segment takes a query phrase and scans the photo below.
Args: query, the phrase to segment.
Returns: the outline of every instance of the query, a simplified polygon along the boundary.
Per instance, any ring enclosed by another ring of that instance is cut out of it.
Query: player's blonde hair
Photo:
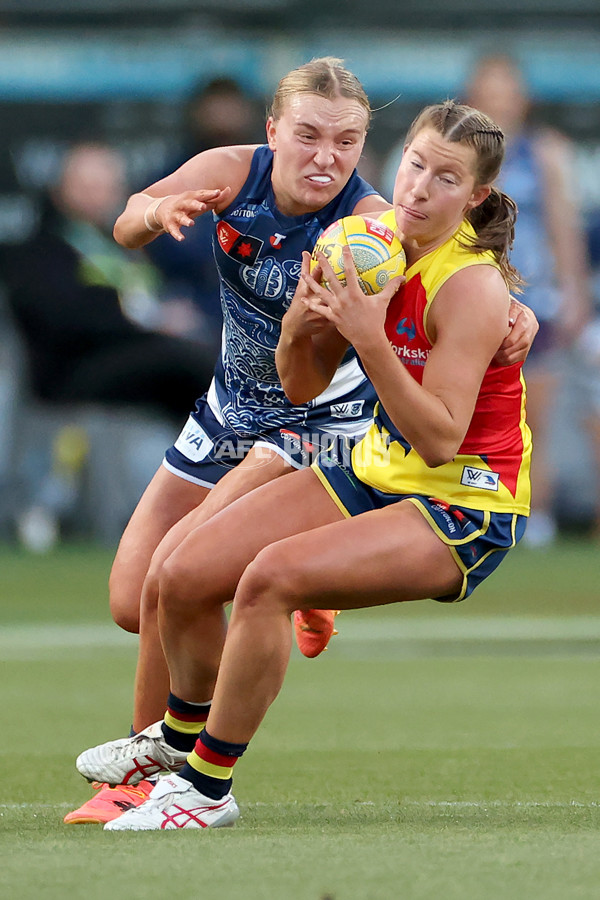
[[[502,131],[491,118],[473,107],[448,100],[442,103],[429,106],[422,110],[413,122],[407,134],[406,145],[410,144],[417,134],[425,128],[432,128],[447,141],[465,144],[475,150],[477,160],[476,185],[492,185],[499,174],[505,153],[505,138]],[[466,217],[473,227],[477,236],[476,241],[468,241],[468,246],[476,252],[492,250],[509,289],[519,292],[522,278],[508,259],[514,239],[514,230],[517,214],[516,204],[509,196],[496,187],[492,186],[490,195],[478,206],[468,211]]]
[[[343,97],[356,100],[364,108],[366,115],[366,129],[370,123],[372,112],[366,92],[358,78],[344,66],[344,60],[333,57],[322,57],[313,59],[282,77],[274,94],[273,100],[268,114],[275,120],[279,119],[283,113],[288,99],[300,93],[312,93],[330,100],[339,97]]]

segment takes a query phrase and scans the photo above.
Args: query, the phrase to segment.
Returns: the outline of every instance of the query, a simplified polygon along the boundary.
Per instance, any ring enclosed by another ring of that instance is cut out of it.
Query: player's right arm
[[[275,356],[276,365],[280,380],[286,394],[291,403],[298,405],[308,402],[324,391],[330,383],[349,344],[334,326],[309,308],[307,287],[301,275],[291,305],[282,320],[281,333]],[[302,274],[308,273],[310,264],[310,254],[304,251],[302,262]],[[316,268],[313,275],[320,279],[320,269]]]
[[[124,247],[136,249],[147,244],[165,232],[180,242],[186,234],[180,229],[193,226],[195,218],[210,210],[223,211],[239,193],[249,173],[252,157],[258,145],[242,145],[210,149],[194,156],[174,172],[153,184],[141,192],[131,195],[124,210],[116,221],[113,232],[115,240]]]
[[[361,199],[356,205],[353,210],[353,215],[361,215],[374,218],[377,218],[393,207],[390,203],[378,194],[371,194]]]

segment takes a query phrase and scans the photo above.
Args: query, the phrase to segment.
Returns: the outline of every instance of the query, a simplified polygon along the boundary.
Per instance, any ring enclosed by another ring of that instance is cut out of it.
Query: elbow
[[[275,359],[278,376],[281,386],[288,401],[293,405],[300,405],[303,401],[298,384],[294,384],[292,380],[288,377],[278,359],[278,352],[276,351]]]
[[[116,242],[122,246],[128,247],[122,228],[121,228],[119,220],[117,220],[113,228],[113,237]]]
[[[297,406],[307,403],[313,399],[318,395],[319,391],[314,391],[313,387],[305,377],[300,377],[292,371],[288,370],[278,348],[275,355],[276,366],[280,383],[287,398],[292,405]]]
[[[113,228],[113,236],[115,241],[120,245],[127,249],[139,249],[139,247],[143,245],[143,242],[135,239],[135,235],[128,235],[126,229],[124,229],[119,219],[117,219]]]
[[[299,406],[309,402],[314,399],[314,395],[309,395],[310,393],[305,390],[301,390],[300,386],[294,386],[294,387],[283,385],[286,396],[290,403],[295,406]]]
[[[320,380],[316,384],[314,379],[308,379],[304,377],[283,376],[279,373],[280,380],[285,394],[290,403],[295,406],[299,406],[308,403],[317,397],[327,386],[321,384]]]
[[[427,467],[432,469],[437,468],[441,466],[450,461],[451,457],[447,458],[438,453],[432,452],[430,453],[422,453],[420,454],[425,463]]]
[[[429,469],[437,468],[446,464],[453,460],[459,451],[459,446],[454,442],[439,442],[438,444],[421,448],[415,448]]]

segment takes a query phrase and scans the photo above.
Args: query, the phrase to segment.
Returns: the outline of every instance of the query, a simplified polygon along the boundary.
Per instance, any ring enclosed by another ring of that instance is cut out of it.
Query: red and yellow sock
[[[193,750],[189,755],[186,763],[180,772],[181,776],[192,782],[196,788],[201,793],[213,799],[220,799],[228,793],[232,783],[233,766],[242,755],[247,747],[247,743],[239,744],[222,741],[213,737],[204,729],[199,735]]]
[[[183,751],[192,751],[199,733],[204,727],[210,711],[211,701],[200,703],[193,703],[180,699],[170,692],[168,700],[167,708],[162,725],[162,732],[167,743],[176,749]]]

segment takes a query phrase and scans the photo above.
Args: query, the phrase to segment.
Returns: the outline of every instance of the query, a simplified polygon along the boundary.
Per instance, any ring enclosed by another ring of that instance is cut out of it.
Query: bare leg
[[[239,585],[207,729],[215,738],[243,744],[251,739],[282,685],[290,653],[290,614],[295,607],[324,605],[344,609],[365,607],[443,595],[458,589],[462,577],[448,549],[435,535],[418,511],[408,502],[326,527],[270,546],[248,567]],[[298,586],[291,596],[290,583]]]
[[[233,599],[238,582],[246,567],[262,549],[274,540],[317,527],[324,521],[338,521],[343,516],[310,469],[304,470],[257,489],[251,496],[242,498],[213,518],[209,524],[194,531],[179,545],[163,565],[160,579],[159,624],[161,637],[173,683],[180,698],[197,702],[200,695],[205,701],[209,688],[205,660],[212,653],[204,632],[207,608],[218,609]],[[293,504],[288,508],[290,492],[286,486],[291,482],[295,488]],[[304,485],[309,493],[306,497],[301,493]]]
[[[109,580],[111,613],[116,623],[125,630],[135,633],[139,631],[140,600],[143,584],[154,552],[161,541],[174,524],[202,503],[209,491],[205,488],[186,481],[174,475],[161,465],[139,502],[122,536],[113,564]]]
[[[134,689],[133,729],[138,732],[163,716],[168,693],[169,677],[160,640],[157,621],[158,579],[164,561],[191,532],[239,497],[262,484],[293,470],[282,457],[261,447],[259,456],[253,449],[245,460],[227,474],[208,495],[198,508],[193,509],[172,527],[156,549],[143,587],[140,617],[140,642]],[[226,632],[226,619],[222,604],[209,605],[203,610],[202,629],[205,640],[205,663],[207,667],[207,692],[203,700],[212,698],[212,683],[216,675]]]
[[[183,699],[199,702],[206,696],[205,646],[198,603],[221,605],[235,595],[234,610],[219,672],[209,724],[210,734],[223,740],[242,743],[250,739],[279,690],[286,669],[291,643],[290,615],[294,609],[325,608],[346,609],[446,594],[458,589],[462,578],[447,547],[438,539],[412,504],[404,503],[346,520],[310,469],[262,488],[218,515],[207,528],[192,533],[165,562],[160,588],[159,623],[174,692]]]

